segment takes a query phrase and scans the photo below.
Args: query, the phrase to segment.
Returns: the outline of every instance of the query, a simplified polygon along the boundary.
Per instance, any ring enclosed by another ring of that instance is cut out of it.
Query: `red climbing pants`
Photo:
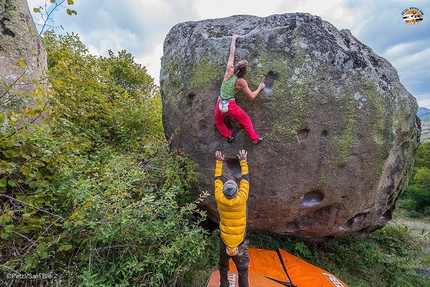
[[[219,106],[220,100],[218,100],[216,105],[215,112],[214,122],[219,131],[223,137],[228,138],[232,133],[228,128],[224,122],[226,115],[228,115],[232,117],[241,124],[245,131],[248,135],[251,141],[257,140],[259,138],[258,134],[254,130],[252,122],[249,116],[237,105],[235,100],[230,100],[227,113],[223,113],[219,110]]]

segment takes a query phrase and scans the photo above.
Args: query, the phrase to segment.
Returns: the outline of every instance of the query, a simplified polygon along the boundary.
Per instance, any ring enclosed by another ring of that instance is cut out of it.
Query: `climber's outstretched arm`
[[[233,35],[231,44],[230,49],[230,51],[225,73],[224,80],[228,80],[233,74],[234,72],[234,57],[235,53],[236,39],[240,37],[237,35]]]

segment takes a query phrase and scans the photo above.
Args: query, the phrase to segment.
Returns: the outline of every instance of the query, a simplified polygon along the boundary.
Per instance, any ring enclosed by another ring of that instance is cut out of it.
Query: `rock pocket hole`
[[[229,171],[233,176],[236,179],[240,179],[241,177],[241,169],[240,164],[238,159],[228,159],[224,162],[226,162],[227,167]]]
[[[325,197],[321,190],[316,190],[307,193],[303,196],[302,205],[306,207],[314,206],[320,203],[324,198]]]
[[[278,77],[276,73],[273,71],[269,71],[265,77],[264,80],[264,84],[265,82],[266,87],[271,88],[273,88],[274,82],[277,78]]]
[[[355,223],[363,220],[365,216],[365,214],[358,214],[351,218],[340,227],[343,229],[347,229],[349,228]]]
[[[388,210],[378,219],[381,221],[390,221],[392,218],[392,210]]]
[[[281,234],[285,234],[285,235],[297,232],[299,230],[299,226],[298,224],[294,222],[290,222],[279,228],[276,231]]]
[[[262,93],[266,96],[271,96],[273,92],[274,81],[278,78],[276,77],[278,77],[276,73],[272,71],[269,71],[262,80],[263,83],[264,81],[265,87]]]
[[[324,130],[321,134],[320,141],[322,144],[326,144],[328,140],[327,138],[328,134],[328,131]]]
[[[298,131],[297,135],[298,139],[299,142],[303,142],[307,138],[309,134],[309,130],[307,129],[303,129],[299,131]]]
[[[200,120],[199,123],[199,129],[206,129],[207,127],[207,121],[205,120]]]
[[[207,129],[208,125],[207,121],[203,119],[199,121],[198,126],[199,130],[198,131],[198,135],[199,137],[203,137],[204,136]]]
[[[187,104],[190,108],[191,107],[193,103],[196,96],[195,94],[191,93],[189,95],[188,93],[187,100]]]

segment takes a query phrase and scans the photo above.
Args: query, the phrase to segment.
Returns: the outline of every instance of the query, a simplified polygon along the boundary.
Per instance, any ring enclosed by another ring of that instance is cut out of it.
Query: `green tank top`
[[[237,75],[233,74],[228,80],[222,82],[220,93],[219,100],[230,100],[235,99],[235,95],[237,91],[235,87],[235,84],[238,78]]]

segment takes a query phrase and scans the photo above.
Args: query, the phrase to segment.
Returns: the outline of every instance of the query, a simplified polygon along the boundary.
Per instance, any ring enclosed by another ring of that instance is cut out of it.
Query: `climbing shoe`
[[[262,139],[264,138],[260,137],[257,139],[252,141],[253,144],[258,144],[264,140]]]
[[[234,136],[232,135],[230,135],[227,140],[228,143],[232,143],[234,139]]]

